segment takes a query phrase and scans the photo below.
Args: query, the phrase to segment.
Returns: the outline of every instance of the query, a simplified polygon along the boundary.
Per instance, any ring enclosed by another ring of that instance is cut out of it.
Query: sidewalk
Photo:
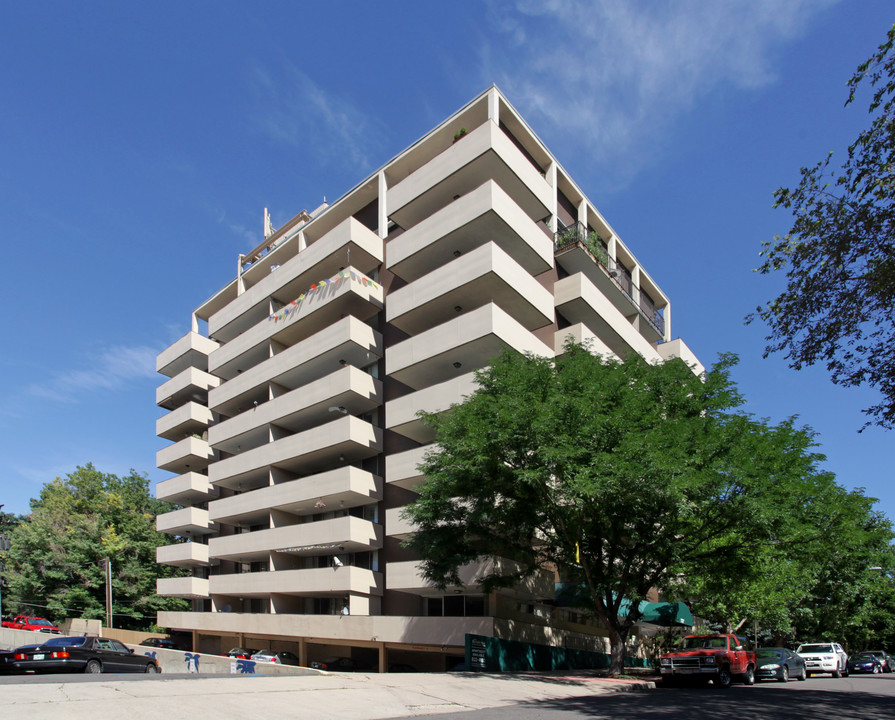
[[[0,691],[0,717],[26,717],[30,720],[95,720],[99,718],[123,717],[132,720],[192,720],[196,718],[269,717],[338,718],[349,720],[372,720],[503,707],[529,702],[623,692],[649,691],[655,684],[647,680],[617,680],[582,674],[548,673],[529,674],[423,673],[361,674],[344,673],[294,677],[251,677],[243,676],[178,678],[164,675],[128,682],[109,677],[88,682],[5,684]]]

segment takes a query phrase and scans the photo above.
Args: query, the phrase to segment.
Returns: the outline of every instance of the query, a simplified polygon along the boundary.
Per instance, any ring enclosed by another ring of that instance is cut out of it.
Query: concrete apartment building
[[[189,576],[158,580],[158,594],[191,599],[191,612],[159,612],[160,626],[192,632],[195,650],[222,653],[235,646],[292,650],[305,662],[327,656],[349,656],[382,669],[399,662],[423,670],[444,670],[462,658],[466,633],[599,650],[606,647],[601,629],[589,618],[552,605],[555,577],[546,573],[519,587],[485,596],[475,585],[483,567],[466,567],[463,586],[439,592],[423,580],[416,560],[400,543],[414,530],[400,515],[423,479],[416,467],[434,439],[416,413],[442,411],[474,390],[473,373],[505,346],[550,357],[561,351],[566,337],[591,341],[596,351],[621,357],[633,351],[656,363],[679,356],[701,373],[702,366],[681,340],[672,340],[670,300],[497,88],[491,87],[332,204],[296,216],[238,261],[237,275],[192,313],[192,330],[158,355],[157,370],[169,378],[158,389],[157,435],[171,442],[157,453],[157,467],[174,474],[157,485],[157,496],[182,508],[158,517],[157,528],[173,537],[170,545],[158,548],[157,562],[190,569]]]

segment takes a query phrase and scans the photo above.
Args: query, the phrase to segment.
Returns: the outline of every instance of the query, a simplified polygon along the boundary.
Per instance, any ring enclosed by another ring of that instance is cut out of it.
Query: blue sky
[[[774,188],[797,183],[799,168],[845,148],[867,121],[866,102],[843,108],[846,81],[884,38],[895,17],[890,2],[783,1],[616,2],[322,3],[266,2],[75,3],[38,1],[0,4],[0,222],[7,273],[0,285],[0,501],[7,511],[25,512],[43,484],[88,462],[117,475],[134,468],[158,482],[169,475],[154,468],[155,452],[167,443],[155,437],[155,354],[189,330],[190,311],[234,277],[237,255],[261,242],[264,206],[277,226],[303,209],[336,199],[489,85],[497,83],[672,300],[672,329],[709,365],[724,351],[742,358],[733,375],[753,414],[779,421],[794,414],[815,429],[828,467],[847,488],[862,487],[895,519],[895,494],[890,459],[894,435],[872,427],[859,435],[873,392],[833,387],[823,369],[790,371],[781,357],[762,359],[764,327],[743,325],[744,316],[779,290],[783,280],[754,274],[761,242],[789,229],[789,216],[771,208]]]

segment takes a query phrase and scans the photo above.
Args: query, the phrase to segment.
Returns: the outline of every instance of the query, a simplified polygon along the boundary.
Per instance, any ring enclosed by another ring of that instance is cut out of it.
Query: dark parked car
[[[884,663],[878,656],[871,652],[862,652],[848,658],[848,669],[849,673],[882,673],[884,670]]]
[[[233,648],[228,652],[223,654],[224,657],[229,657],[237,659],[250,659],[252,655],[259,651],[254,649],[238,648]]]
[[[161,638],[153,637],[146,639],[139,644],[142,646],[153,647],[165,649],[176,650],[178,649],[177,644],[172,640],[168,638]]]
[[[870,652],[880,658],[880,659],[883,664],[883,671],[889,673],[895,671],[895,657],[892,656],[881,650],[871,650]]]
[[[54,637],[38,645],[27,645],[15,649],[2,667],[4,672],[11,673],[38,672],[82,672],[91,673],[114,672],[135,672],[158,673],[160,669],[155,659],[147,656],[138,654],[117,640],[92,636]]]
[[[341,671],[346,672],[365,671],[370,669],[349,657],[329,657],[322,660],[311,661],[310,667],[317,669],[332,671]]]
[[[286,665],[300,666],[299,658],[291,652],[285,651],[259,650],[251,656],[251,660],[255,661],[268,662]]]
[[[789,649],[778,647],[767,647],[756,650],[757,668],[755,674],[756,680],[771,679],[786,683],[790,678],[796,678],[803,681],[807,679],[807,669],[804,659]]]

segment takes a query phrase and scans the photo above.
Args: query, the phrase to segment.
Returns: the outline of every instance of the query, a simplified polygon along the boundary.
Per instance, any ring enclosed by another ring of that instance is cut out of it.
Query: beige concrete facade
[[[669,299],[566,172],[497,89],[493,86],[332,204],[299,214],[237,261],[237,276],[191,314],[188,332],[158,355],[157,370],[168,378],[157,390],[157,435],[167,442],[157,453],[157,466],[173,475],[157,485],[157,496],[179,507],[158,517],[157,528],[171,536],[171,544],[157,549],[157,562],[184,569],[188,576],[158,580],[158,593],[191,599],[191,612],[160,612],[159,625],[193,632],[195,650],[218,652],[237,646],[290,648],[306,661],[327,655],[362,655],[384,669],[395,662],[441,671],[462,656],[465,634],[473,633],[595,649],[605,648],[604,635],[592,620],[552,606],[554,577],[546,572],[517,587],[486,595],[478,581],[500,557],[462,568],[463,585],[440,590],[424,578],[417,558],[401,545],[415,530],[401,514],[425,479],[418,469],[435,438],[418,413],[440,413],[475,391],[475,373],[504,348],[551,358],[560,353],[567,338],[590,342],[594,352],[621,358],[635,352],[655,363],[679,356],[699,374],[704,368],[683,342],[671,336]]]

